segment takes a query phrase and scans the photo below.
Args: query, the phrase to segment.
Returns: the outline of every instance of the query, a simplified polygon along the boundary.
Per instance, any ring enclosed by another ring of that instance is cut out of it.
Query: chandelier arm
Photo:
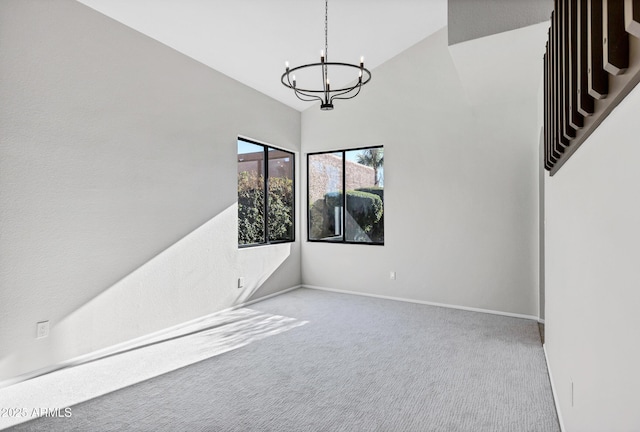
[[[289,73],[285,73],[287,80],[288,83],[290,88],[294,88],[293,84],[292,83],[290,78],[290,74]],[[283,77],[284,79],[284,74]],[[283,83],[284,85],[284,82]]]
[[[360,91],[362,86],[367,83],[370,79],[370,74],[368,70],[366,71],[368,75],[366,82],[359,79],[357,83],[351,87],[342,89],[336,90],[335,94],[331,98],[331,102],[335,99],[342,99],[344,100],[353,98],[358,95]],[[350,93],[357,88],[357,92],[351,96],[347,97],[340,97]]]
[[[281,83],[285,86],[291,89],[295,89],[294,88],[291,82],[290,77],[289,71],[287,70],[281,77]],[[287,81],[286,83],[285,81],[285,76]]]
[[[322,102],[322,98],[319,97],[314,95],[312,96],[302,93],[298,92],[295,92],[296,97],[301,100],[309,102],[313,102],[317,100]]]
[[[342,98],[339,96],[342,96],[350,93],[354,91],[359,85],[356,85],[352,87],[347,89],[342,89],[338,91],[332,92],[334,94],[331,96],[331,100],[339,98],[338,99]]]
[[[314,102],[317,100],[321,102],[323,101],[321,97],[316,95],[310,95],[296,90],[294,92],[297,98],[303,101],[310,102]],[[308,99],[302,98],[300,95],[307,97]]]
[[[345,95],[351,92],[355,87],[354,87],[350,90],[346,92],[340,93],[332,97],[331,100],[332,101],[335,99],[340,99],[344,100],[351,99],[357,96],[359,93],[362,86],[360,85],[358,85],[356,86],[358,90],[352,96],[346,97],[342,97],[340,96]]]

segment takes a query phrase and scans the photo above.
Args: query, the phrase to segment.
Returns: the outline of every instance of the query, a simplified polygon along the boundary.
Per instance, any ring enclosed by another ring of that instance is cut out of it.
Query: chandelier
[[[281,78],[282,85],[294,90],[296,96],[303,101],[313,102],[317,100],[321,102],[320,108],[323,110],[332,110],[334,99],[351,99],[358,95],[362,86],[368,83],[371,79],[371,74],[369,70],[364,67],[364,58],[361,57],[359,65],[346,63],[328,61],[328,0],[325,0],[325,48],[321,53],[319,63],[312,63],[290,68],[288,62],[285,63],[286,69]],[[331,88],[329,74],[330,69],[334,71],[339,68],[349,69],[354,69],[358,71],[357,79],[353,80],[354,85],[340,88]],[[311,89],[299,87],[297,84],[294,72],[299,71],[316,69],[321,68],[317,75],[322,75],[322,88],[316,87]]]

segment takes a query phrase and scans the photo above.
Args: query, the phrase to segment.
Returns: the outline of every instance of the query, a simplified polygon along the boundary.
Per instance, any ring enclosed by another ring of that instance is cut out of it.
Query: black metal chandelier
[[[308,64],[290,68],[288,62],[285,63],[287,69],[281,78],[282,85],[294,90],[295,95],[301,100],[306,101],[313,102],[317,100],[321,102],[320,108],[323,110],[332,110],[334,99],[351,99],[358,95],[362,86],[368,83],[371,79],[371,74],[369,70],[364,67],[364,58],[361,57],[359,65],[339,62],[328,62],[328,0],[325,0],[325,49],[321,51],[320,62]],[[329,71],[331,67],[334,71],[337,68],[350,68],[358,71],[358,75],[354,85],[335,89],[330,87]],[[322,88],[309,89],[298,87],[294,72],[318,67],[321,69],[322,81]]]

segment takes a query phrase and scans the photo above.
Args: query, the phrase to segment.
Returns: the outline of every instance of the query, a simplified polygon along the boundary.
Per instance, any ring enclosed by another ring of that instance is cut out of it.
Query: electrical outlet
[[[245,284],[244,277],[239,277],[238,279],[238,283],[237,288],[240,289],[244,287],[244,282]]]
[[[36,338],[39,339],[48,337],[50,328],[49,321],[43,321],[37,323],[37,329]]]
[[[396,273],[395,271],[391,271],[390,274],[390,280],[396,280]]]

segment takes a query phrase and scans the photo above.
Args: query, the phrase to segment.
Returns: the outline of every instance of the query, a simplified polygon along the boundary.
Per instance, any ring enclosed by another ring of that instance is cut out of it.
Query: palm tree
[[[379,169],[383,167],[383,148],[371,148],[363,150],[356,155],[356,159],[357,163],[367,166],[372,167],[374,171],[374,185],[379,187],[380,178],[379,173]]]

